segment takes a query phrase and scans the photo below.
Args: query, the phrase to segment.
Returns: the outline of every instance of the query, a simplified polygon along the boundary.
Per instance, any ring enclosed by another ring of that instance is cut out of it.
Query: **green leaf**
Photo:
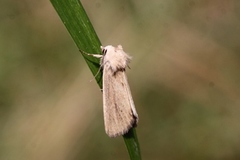
[[[81,3],[79,0],[50,0],[62,21],[79,49],[93,74],[93,76],[97,74],[96,79],[96,80],[99,85],[101,89],[102,87],[102,73],[101,71],[98,75],[97,72],[98,72],[100,67],[99,63],[99,59],[96,58],[83,53],[101,53],[101,49],[100,48],[101,44],[99,39]],[[131,160],[141,160],[140,148],[139,145],[136,133],[135,128],[131,128],[127,134],[123,135],[124,140],[128,150]]]
[[[140,145],[139,145],[137,136],[135,128],[131,128],[127,134],[123,135],[125,143],[127,147],[131,160],[141,160],[140,147]]]
[[[51,2],[58,14],[74,41],[80,51],[88,53],[101,53],[101,49],[100,48],[101,44],[99,39],[95,32],[91,23],[82,5],[79,0],[51,0]],[[101,89],[102,87],[102,73],[97,74],[100,67],[99,63],[99,59],[96,58],[85,54],[82,54],[88,65],[94,76],[95,76],[97,73],[96,80],[100,87]]]

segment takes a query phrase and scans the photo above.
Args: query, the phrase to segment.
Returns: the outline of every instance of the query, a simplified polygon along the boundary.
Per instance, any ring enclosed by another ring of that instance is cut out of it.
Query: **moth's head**
[[[108,45],[104,47],[102,46],[101,45],[102,54],[105,55],[106,55],[107,52],[112,52],[112,53],[117,51],[118,50],[123,50],[122,46],[120,45],[116,46],[118,47],[113,47],[112,45]]]

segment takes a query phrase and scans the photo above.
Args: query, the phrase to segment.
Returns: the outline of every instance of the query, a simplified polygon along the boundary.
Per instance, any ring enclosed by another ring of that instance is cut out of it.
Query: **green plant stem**
[[[86,13],[80,1],[78,0],[50,0],[62,21],[65,26],[73,39],[78,48],[81,52],[89,67],[93,74],[93,75],[97,75],[95,78],[101,89],[102,87],[102,71],[98,74],[97,73],[100,67],[99,63],[99,59],[83,54],[83,52],[92,53],[96,54],[101,52],[100,48],[101,44],[99,39]],[[126,145],[130,156],[131,160],[141,160],[140,148],[139,145],[135,128],[131,128],[128,133],[123,136]]]

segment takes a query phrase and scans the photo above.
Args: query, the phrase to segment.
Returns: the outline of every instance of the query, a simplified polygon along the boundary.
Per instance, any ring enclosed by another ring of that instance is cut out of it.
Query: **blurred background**
[[[240,0],[183,0],[179,1],[171,0],[151,0],[145,1],[121,0],[81,0],[103,45],[116,45],[121,44],[126,52],[133,57],[131,69],[127,71],[130,87],[140,119],[137,131],[143,159],[150,160],[191,160],[240,160],[240,75],[239,71],[240,65]],[[66,29],[49,1],[39,0],[0,0],[0,7],[0,160],[88,160],[92,159],[107,160],[118,160],[129,159],[127,151],[122,137],[110,138],[105,134],[103,123],[102,106],[102,95],[95,81],[90,81],[94,78]]]

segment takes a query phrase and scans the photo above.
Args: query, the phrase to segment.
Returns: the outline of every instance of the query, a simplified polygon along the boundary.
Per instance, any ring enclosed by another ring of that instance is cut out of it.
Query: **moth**
[[[103,89],[102,87],[103,95],[103,105],[104,123],[106,134],[110,137],[114,137],[126,134],[131,128],[136,126],[138,122],[138,116],[131,93],[126,74],[126,69],[131,60],[131,57],[123,51],[123,48],[120,44],[116,47],[110,45],[103,47],[101,45],[102,55],[88,54],[101,59],[100,61],[100,65],[103,70]]]

